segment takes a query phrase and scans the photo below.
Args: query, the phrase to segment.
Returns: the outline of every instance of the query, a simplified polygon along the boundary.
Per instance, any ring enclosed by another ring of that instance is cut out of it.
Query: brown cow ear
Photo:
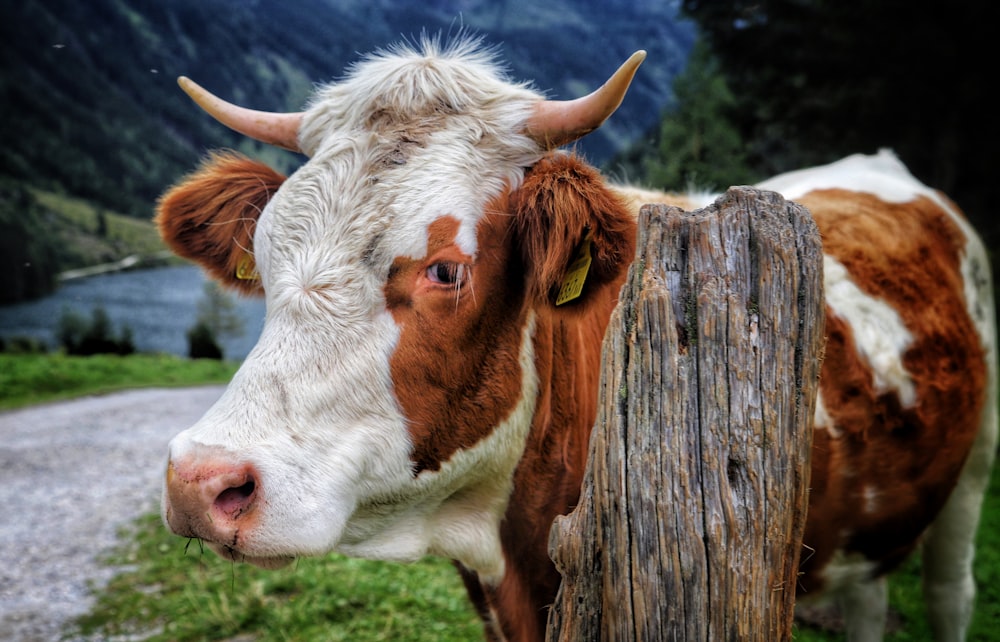
[[[528,171],[521,187],[511,198],[519,244],[528,274],[529,294],[537,301],[569,310],[585,306],[592,295],[618,279],[627,269],[634,256],[635,249],[636,221],[623,200],[609,189],[598,172],[575,156],[553,152]]]
[[[226,286],[247,294],[262,294],[262,289],[253,264],[253,237],[257,219],[270,198],[286,178],[264,164],[235,153],[213,153],[197,171],[183,179],[159,199],[155,220],[162,237],[175,253],[198,263],[213,277]]]

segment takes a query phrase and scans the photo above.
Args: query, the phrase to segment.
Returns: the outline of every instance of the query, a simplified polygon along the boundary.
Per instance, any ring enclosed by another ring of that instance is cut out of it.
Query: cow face
[[[596,173],[575,158],[547,151],[546,140],[564,141],[566,129],[593,129],[575,122],[538,134],[539,95],[502,80],[483,56],[461,47],[445,52],[399,52],[370,59],[343,82],[324,90],[297,122],[298,145],[311,159],[287,180],[259,163],[231,155],[218,155],[162,198],[157,218],[165,238],[179,254],[194,259],[229,286],[265,296],[267,313],[260,339],[219,401],[200,421],[171,441],[163,506],[165,521],[179,535],[202,538],[223,557],[276,567],[298,556],[338,551],[368,558],[411,560],[429,553],[453,557],[489,580],[503,573],[498,527],[534,413],[538,389],[532,337],[538,314],[575,314],[589,305],[589,293],[618,278],[632,256],[634,225],[623,204],[604,187]],[[593,263],[583,295],[563,310],[554,308],[554,297],[577,248],[587,239]]]

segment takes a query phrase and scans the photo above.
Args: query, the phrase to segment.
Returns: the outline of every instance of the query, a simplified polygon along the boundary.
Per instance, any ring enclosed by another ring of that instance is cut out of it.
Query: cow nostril
[[[251,479],[239,486],[229,488],[220,493],[215,501],[215,506],[220,510],[231,517],[235,518],[250,508],[256,487],[255,481]]]

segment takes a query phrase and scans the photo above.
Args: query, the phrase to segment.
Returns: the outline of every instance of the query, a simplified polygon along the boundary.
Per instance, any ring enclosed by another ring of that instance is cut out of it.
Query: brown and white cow
[[[635,204],[645,198],[695,207],[706,201],[614,187],[577,157],[554,149],[595,129],[618,106],[643,55],[636,54],[599,91],[575,102],[548,102],[532,88],[508,81],[474,41],[449,45],[427,42],[374,55],[357,65],[344,80],[321,89],[305,112],[278,116],[236,108],[182,79],[191,96],[222,122],[250,136],[305,153],[310,160],[287,178],[255,161],[232,154],[217,154],[163,197],[157,217],[163,235],[177,252],[198,262],[223,283],[266,298],[266,319],[260,339],[216,405],[170,443],[162,514],[174,533],[203,540],[224,557],[273,569],[299,557],[332,552],[402,562],[430,554],[455,559],[492,640],[539,640],[560,579],[545,551],[551,522],[577,502],[595,411],[602,336],[635,246]],[[839,594],[855,638],[880,638],[887,599],[883,577],[922,541],[930,615],[940,639],[962,639],[971,614],[973,540],[996,445],[997,420],[993,305],[986,252],[954,203],[915,180],[890,152],[780,176],[762,185],[808,205],[824,237],[828,340],[815,425],[810,506],[800,595]],[[575,251],[589,234],[594,260],[581,297],[560,306],[554,300]]]

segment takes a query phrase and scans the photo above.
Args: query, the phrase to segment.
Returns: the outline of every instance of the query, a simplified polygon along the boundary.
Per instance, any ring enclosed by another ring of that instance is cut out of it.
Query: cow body
[[[596,408],[602,337],[634,249],[637,204],[656,200],[693,208],[705,200],[614,187],[579,159],[550,148],[595,126],[589,121],[537,132],[539,93],[504,80],[488,57],[466,42],[444,50],[429,42],[424,51],[398,50],[370,58],[343,81],[322,90],[293,130],[309,162],[287,179],[253,160],[218,155],[162,198],[157,218],[167,242],[231,286],[266,297],[267,315],[261,338],[218,403],[198,423],[171,441],[163,506],[166,523],[180,535],[200,538],[227,558],[275,568],[298,556],[336,552],[405,562],[430,553],[455,560],[491,640],[539,640],[560,579],[546,553],[549,525],[577,502]],[[996,441],[994,322],[988,263],[982,246],[954,204],[915,181],[889,153],[778,177],[762,185],[810,207],[824,240],[828,344],[820,383],[801,596],[839,594],[858,637],[880,635],[885,576],[925,537],[928,601],[942,639],[964,635],[972,602],[972,543]],[[564,306],[553,303],[570,263],[586,238],[593,260],[582,296]]]

